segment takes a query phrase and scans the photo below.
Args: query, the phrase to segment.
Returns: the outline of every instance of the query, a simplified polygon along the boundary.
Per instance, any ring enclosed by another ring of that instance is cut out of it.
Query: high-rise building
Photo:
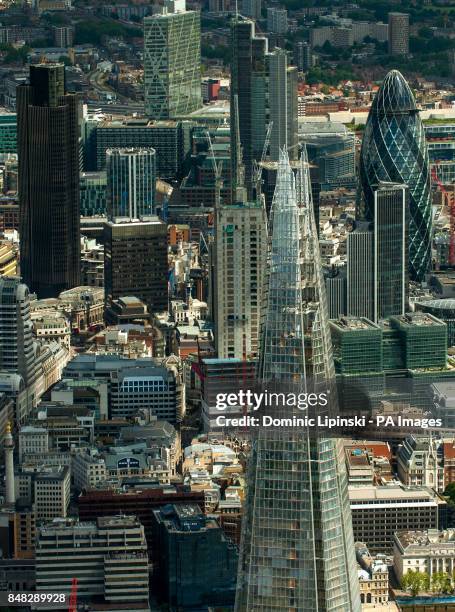
[[[147,304],[150,313],[167,310],[168,306],[167,285],[168,264],[167,259],[167,226],[156,217],[146,217],[133,220],[119,218],[115,223],[109,221],[104,225],[105,261],[105,299],[107,305],[123,296],[137,297]]]
[[[359,217],[373,222],[374,214],[374,187],[380,182],[390,182],[408,185],[409,189],[409,262],[408,266],[411,280],[422,281],[430,268],[431,256],[432,213],[429,164],[424,132],[414,98],[409,86],[399,71],[392,70],[385,78],[375,98],[371,107],[363,138],[360,159],[360,176],[363,198],[360,204]]]
[[[312,54],[311,47],[309,43],[304,41],[299,41],[294,45],[293,59],[294,63],[297,67],[300,72],[307,71],[313,66],[313,59]]]
[[[389,54],[394,55],[409,55],[409,14],[397,12],[390,12],[388,15],[388,46]]]
[[[175,118],[193,112],[202,106],[201,86],[200,13],[196,11],[186,11],[185,0],[166,0],[161,12],[144,18],[144,90],[146,115],[153,119],[164,119]]]
[[[79,164],[79,95],[65,93],[65,68],[63,64],[39,64],[30,66],[30,81],[28,85],[20,85],[17,90],[20,215],[21,273],[26,284],[41,297],[56,296],[62,291],[79,285],[80,271]]]
[[[371,228],[371,224],[359,222],[353,231],[348,234],[347,239],[347,311],[348,316],[364,317],[372,321],[374,310],[374,304],[372,291],[373,287],[374,270],[373,261],[373,244],[374,236]]]
[[[55,46],[61,48],[72,47],[74,38],[74,28],[71,26],[55,26],[53,29]]]
[[[283,8],[271,7],[267,7],[267,31],[272,33],[281,34],[285,34],[288,29],[288,25],[287,10]]]
[[[34,381],[36,372],[35,361],[35,352],[33,339],[32,324],[30,316],[30,300],[28,288],[25,284],[21,283],[19,278],[9,277],[0,277],[0,370],[19,374],[23,379],[26,386]]]
[[[242,5],[242,14],[246,17],[257,20],[261,18],[262,0],[243,0]]]
[[[156,157],[154,149],[124,148],[116,148],[106,150],[107,192],[107,214],[109,219],[120,217],[132,220],[155,214],[154,206],[156,175]]]
[[[234,357],[241,359],[256,357],[258,352],[260,323],[261,293],[266,258],[267,224],[265,208],[262,202],[241,202],[227,206],[221,206],[215,210],[215,237],[213,269],[213,289],[216,348],[219,359]]]
[[[373,309],[374,321],[394,315],[403,315],[407,309],[408,293],[408,210],[409,206],[408,189],[406,185],[386,183],[380,183],[374,191],[374,280],[374,304]]]
[[[297,72],[295,68],[288,65],[286,53],[278,48],[269,54],[267,38],[256,36],[254,21],[238,17],[231,22],[231,117],[236,117],[236,104],[238,109],[238,127],[245,172],[245,185],[250,198],[253,190],[252,179],[254,172],[254,162],[261,160],[268,123],[273,121],[271,137],[271,153],[273,161],[277,161],[280,147],[287,146],[291,158],[297,158],[297,123],[298,109],[297,86]],[[237,154],[237,133],[234,129],[231,136],[232,150],[232,174],[233,178],[238,167]]]
[[[288,148],[290,158],[295,159],[298,154],[297,146],[298,142],[298,98],[297,91],[298,81],[297,68],[288,65],[288,56],[284,50],[278,48],[266,55],[268,74],[268,98],[269,120],[272,124],[270,143],[270,160],[278,161],[280,149],[284,146]]]
[[[310,438],[309,433],[277,429],[259,430],[253,442],[249,470],[249,490],[244,519],[236,603],[236,611],[332,610],[357,612],[361,609],[347,487],[347,480],[341,446],[335,439]],[[307,164],[303,160],[296,184],[287,155],[283,151],[279,163],[277,184],[272,212],[273,223],[268,263],[264,318],[258,376],[268,389],[277,384],[297,384],[316,389],[327,388],[334,375],[324,284],[311,199]]]
[[[120,605],[123,610],[126,604],[130,604],[132,609],[143,612],[149,609],[148,598],[149,580],[147,550],[143,527],[134,516],[113,516],[104,518],[99,518],[94,522],[79,522],[75,519],[57,520],[37,528],[36,557],[36,593],[49,591],[70,594],[72,579],[77,577],[78,600],[86,602],[94,598],[100,598],[111,605]]]

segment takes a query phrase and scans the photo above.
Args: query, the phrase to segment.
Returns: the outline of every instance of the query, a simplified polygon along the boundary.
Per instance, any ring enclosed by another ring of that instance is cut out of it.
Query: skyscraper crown
[[[417,110],[414,96],[407,82],[401,73],[396,70],[392,70],[386,76],[372,104],[371,111],[377,114],[391,114],[405,112],[411,112]]]

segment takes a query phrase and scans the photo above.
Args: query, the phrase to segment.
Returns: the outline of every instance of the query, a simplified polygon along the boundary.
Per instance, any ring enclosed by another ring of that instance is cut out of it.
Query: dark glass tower
[[[21,273],[25,283],[41,297],[52,297],[67,289],[79,285],[80,271],[79,178],[79,100],[77,94],[65,94],[65,76],[63,64],[41,64],[30,66],[29,84],[19,86],[17,92],[20,222]]]
[[[340,440],[310,437],[309,431],[303,427],[290,430],[281,428],[260,430],[253,441],[248,474],[248,494],[243,526],[236,603],[236,612],[301,612],[305,611],[334,612],[360,612],[360,601],[343,449]],[[303,163],[296,182],[286,153],[281,153],[272,212],[272,234],[270,242],[261,347],[258,372],[260,380],[269,391],[276,385],[315,391],[330,388],[334,394],[334,369],[325,292],[317,235],[311,201],[308,165]],[[291,407],[285,413],[292,416]]]
[[[363,199],[360,205],[360,217],[369,221],[374,220],[374,188],[380,181],[406,184],[409,188],[409,272],[411,280],[422,281],[429,270],[431,259],[431,240],[432,220],[429,163],[423,128],[412,92],[400,72],[393,70],[387,74],[373,102],[369,115],[362,144],[360,163],[360,176]]]

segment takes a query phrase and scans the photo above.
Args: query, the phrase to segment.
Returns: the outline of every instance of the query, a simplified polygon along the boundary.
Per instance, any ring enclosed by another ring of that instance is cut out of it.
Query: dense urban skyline
[[[6,611],[39,609],[194,612],[356,612],[455,609],[455,9],[442,0],[329,3],[252,0],[139,0],[102,4],[84,0],[4,0],[0,7],[0,604]]]

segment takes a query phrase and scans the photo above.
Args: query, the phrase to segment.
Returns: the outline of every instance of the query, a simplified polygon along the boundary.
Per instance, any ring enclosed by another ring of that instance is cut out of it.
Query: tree
[[[455,505],[455,482],[450,482],[446,487],[445,492],[444,490],[444,495],[448,497],[450,502]]]
[[[430,578],[428,574],[423,572],[409,570],[403,577],[401,584],[402,588],[406,591],[409,591],[413,597],[417,596],[422,590],[428,590],[430,582]]]
[[[447,573],[443,572],[437,572],[432,575],[431,580],[431,587],[433,592],[440,594],[445,593],[449,593],[453,590],[451,581],[450,577]]]

